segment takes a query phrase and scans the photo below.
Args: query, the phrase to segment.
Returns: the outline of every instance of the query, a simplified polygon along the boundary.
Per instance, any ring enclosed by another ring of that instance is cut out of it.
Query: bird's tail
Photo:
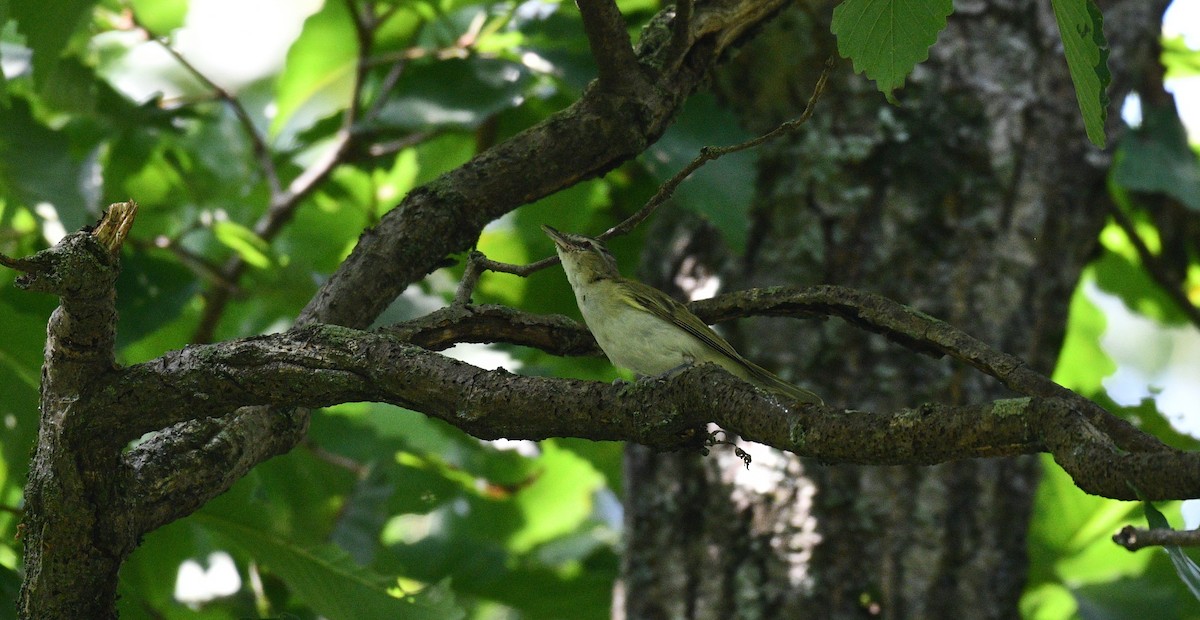
[[[751,382],[790,401],[824,405],[823,400],[813,392],[803,389],[785,381],[769,371],[747,360],[742,359],[744,364],[748,371]]]

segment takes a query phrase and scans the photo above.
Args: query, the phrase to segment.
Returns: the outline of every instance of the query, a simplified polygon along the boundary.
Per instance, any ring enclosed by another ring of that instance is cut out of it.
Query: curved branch
[[[882,335],[913,351],[937,357],[949,356],[997,379],[1020,395],[1067,399],[1120,448],[1134,452],[1170,452],[1165,444],[1029,367],[1021,358],[995,350],[959,329],[919,311],[879,295],[833,285],[825,285],[808,288],[776,287],[737,292],[690,303],[689,308],[709,324],[750,316],[782,316],[799,317],[838,316],[853,325]],[[424,347],[439,350],[460,342],[504,342],[537,348],[558,355],[595,355],[599,353],[586,328],[564,317],[537,316],[498,306],[454,306],[388,329],[391,334]]]
[[[181,422],[193,423],[241,404],[312,407],[367,400],[390,403],[437,417],[479,438],[540,439],[558,437],[633,441],[659,449],[677,449],[696,444],[704,425],[712,422],[745,438],[825,462],[881,465],[934,464],[956,459],[1050,452],[1084,491],[1119,499],[1135,499],[1130,482],[1151,500],[1200,496],[1200,454],[1168,451],[1133,453],[1121,449],[1091,423],[1074,398],[1025,398],[961,407],[932,404],[891,412],[866,412],[779,402],[711,365],[690,368],[668,379],[655,378],[622,385],[515,375],[502,370],[488,371],[408,344],[393,336],[327,325],[312,325],[286,333],[184,349],[120,372],[89,398],[96,408],[113,407],[118,401],[124,414],[120,425],[92,431],[120,433],[118,440]],[[153,498],[167,498],[179,471],[149,464],[145,452],[133,451],[124,458],[138,482],[128,497],[137,502],[150,486]],[[223,459],[230,449],[216,449]],[[232,447],[242,443],[230,437]]]

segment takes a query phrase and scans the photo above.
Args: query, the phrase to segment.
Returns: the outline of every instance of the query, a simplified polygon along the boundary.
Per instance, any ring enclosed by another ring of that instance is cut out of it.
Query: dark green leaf
[[[954,11],[952,0],[846,0],[834,10],[831,29],[838,39],[838,50],[841,55],[852,60],[856,72],[864,72],[889,99],[893,101],[893,91],[903,86],[906,77],[917,64],[928,58],[928,50],[936,41],[939,32],[945,28],[947,16]]]
[[[35,81],[41,84],[50,77],[68,46],[68,42],[76,32],[84,26],[87,17],[96,0],[56,0],[51,9],[44,0],[11,0],[11,17],[17,21],[19,31],[26,37],[27,43],[33,52],[33,68]]]
[[[747,219],[756,176],[754,155],[751,150],[724,156],[701,167],[680,184],[674,198],[688,209],[703,214],[719,229],[732,247],[739,252],[744,251],[748,232]],[[678,119],[659,141],[648,150],[642,162],[658,181],[663,182],[676,174],[698,155],[703,146],[725,146],[744,141],[752,136],[741,129],[730,112],[719,107],[711,95],[697,94],[689,99]]]
[[[197,521],[223,536],[253,556],[286,582],[293,593],[319,613],[333,619],[384,618],[423,620],[453,620],[464,616],[463,611],[457,607],[444,586],[429,586],[419,594],[400,597],[389,595],[388,590],[394,586],[391,581],[356,564],[347,553],[334,545],[303,546],[264,530],[205,512],[197,516]]]
[[[68,231],[78,229],[94,218],[86,212],[86,203],[82,188],[84,182],[82,165],[72,156],[70,142],[65,134],[43,126],[33,117],[30,106],[24,99],[13,97],[8,107],[0,107],[0,174],[0,194],[7,194],[30,208],[44,201],[54,206],[59,218]]]
[[[144,252],[126,253],[122,260],[122,269],[117,282],[117,295],[119,307],[118,348],[133,343],[177,318],[186,304],[200,289],[200,283],[192,272],[174,260]]]
[[[4,461],[0,475],[0,491],[20,487],[24,484],[32,447],[36,439],[39,422],[38,410],[42,348],[45,341],[47,320],[58,302],[54,297],[17,290],[12,284],[13,272],[0,273],[0,353],[0,393],[4,394],[0,404],[0,422],[6,425],[0,436],[0,448]]]
[[[16,601],[20,587],[21,580],[17,572],[0,564],[0,600],[7,601]],[[15,605],[6,604],[0,604],[0,620],[16,620],[16,612]]]
[[[1181,122],[1174,106],[1145,106],[1141,125],[1125,133],[1119,143],[1116,162],[1112,173],[1116,183],[1128,190],[1168,194],[1194,211],[1200,211],[1200,163],[1188,143],[1187,131]]]
[[[473,57],[466,59],[452,59],[444,61],[415,63],[407,69],[394,90],[395,95],[388,100],[370,126],[381,128],[410,130],[433,127],[474,127],[493,114],[520,104],[525,90],[530,81],[529,72],[522,65],[499,59]]]
[[[1051,0],[1062,40],[1069,70],[1075,87],[1076,97],[1084,120],[1088,138],[1097,146],[1103,148],[1106,141],[1104,125],[1107,118],[1109,100],[1106,90],[1111,80],[1111,75],[1107,66],[1108,50],[1103,31],[1103,16],[1093,0]]]

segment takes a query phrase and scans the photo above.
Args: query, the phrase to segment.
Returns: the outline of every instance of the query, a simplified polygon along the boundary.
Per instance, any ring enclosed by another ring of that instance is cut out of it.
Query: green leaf
[[[294,594],[319,613],[333,619],[375,618],[447,620],[465,617],[463,611],[456,606],[444,586],[430,586],[415,595],[398,598],[388,593],[389,580],[355,564],[346,552],[335,545],[301,546],[267,531],[206,513],[199,513],[195,520],[224,537],[261,562],[288,584]]]
[[[1107,66],[1108,50],[1102,27],[1103,19],[1100,11],[1092,0],[1051,0],[1062,40],[1070,73],[1075,87],[1077,101],[1083,116],[1088,137],[1096,146],[1104,148],[1106,140],[1104,126],[1107,116],[1109,100],[1106,90],[1111,80],[1111,75]]]
[[[947,16],[954,10],[952,0],[846,0],[834,10],[831,29],[837,38],[839,54],[852,60],[856,72],[864,72],[890,100],[894,100],[892,91],[903,86],[906,77],[917,64],[928,58],[928,48],[935,43],[939,32],[945,28]]]
[[[16,601],[20,587],[21,581],[20,577],[16,571],[0,565],[0,600],[11,601]],[[15,605],[4,604],[0,606],[0,620],[16,620]]]
[[[1047,455],[1042,455],[1043,476],[1039,486],[1030,526],[1029,544],[1031,585],[1044,582],[1059,583],[1072,588],[1085,583],[1101,583],[1141,574],[1152,558],[1147,554],[1132,554],[1111,543],[1111,534],[1129,521],[1137,507],[1136,503],[1115,501],[1088,495],[1076,487],[1070,477]]]
[[[9,0],[0,0],[0,33],[4,33],[2,32],[7,29],[9,22],[8,18],[9,8]],[[6,86],[6,77],[4,71],[0,71],[0,106],[7,106],[9,101]],[[0,34],[0,61],[3,61],[4,36]]]
[[[1171,545],[1162,547],[1168,554],[1180,579],[1188,588],[1194,597],[1200,600],[1200,567],[1178,546]],[[1165,516],[1154,507],[1152,503],[1144,501],[1142,504],[1148,524],[1152,529],[1172,529]]]
[[[1200,163],[1188,143],[1187,131],[1180,120],[1175,106],[1144,106],[1142,125],[1124,134],[1119,143],[1115,165],[1112,172],[1114,181],[1126,190],[1167,194],[1194,211],[1200,211]]]
[[[44,0],[11,0],[11,17],[17,21],[19,31],[25,35],[28,47],[32,49],[33,77],[39,87],[49,78],[68,47],[68,41],[86,22],[86,18],[97,0],[56,0],[51,9]]]
[[[157,35],[164,36],[170,32],[182,26],[188,10],[188,0],[129,0],[129,4],[137,18],[138,22]]]
[[[1094,273],[1096,283],[1102,290],[1117,295],[1130,310],[1166,325],[1181,325],[1187,323],[1187,319],[1177,305],[1149,275],[1138,259],[1136,252],[1124,232],[1114,227],[1105,229],[1100,237],[1105,249],[1089,268]]]
[[[327,116],[335,110],[342,110],[350,106],[358,55],[358,46],[352,19],[344,1],[327,0],[322,9],[306,20],[300,35],[289,50],[284,71],[279,78],[276,91],[277,112],[270,127],[270,134],[277,137],[301,111],[313,120]]]
[[[137,341],[178,317],[187,303],[199,290],[199,282],[192,272],[174,260],[144,252],[127,252],[122,258],[122,268],[116,285],[119,308],[118,348],[122,348]]]
[[[1085,293],[1085,283],[1096,282],[1096,265],[1086,268],[1071,299],[1066,332],[1053,378],[1055,382],[1085,395],[1095,395],[1104,393],[1102,380],[1116,371],[1116,365],[1100,345],[1100,341],[1107,327],[1107,319],[1103,312],[1095,306]]]
[[[414,130],[423,128],[444,126],[473,128],[494,114],[516,106],[523,100],[523,94],[531,80],[528,70],[519,64],[500,59],[473,57],[465,59],[451,59],[443,61],[414,63],[406,71],[393,90],[395,95],[386,102],[375,119],[368,126],[380,129],[395,129]]]
[[[753,153],[744,151],[727,155],[706,164],[682,182],[674,195],[690,210],[703,214],[718,228],[729,243],[739,253],[744,251],[748,232],[748,210],[754,193],[755,159]],[[704,146],[724,146],[739,143],[753,136],[742,130],[730,112],[719,107],[714,96],[699,94],[689,98],[678,119],[641,159],[646,167],[660,183],[666,181],[696,157]]]
[[[1163,37],[1162,42],[1162,63],[1166,71],[1165,80],[1169,80],[1181,78],[1200,76],[1200,50],[1193,49],[1188,46],[1187,41],[1182,34],[1169,37]]]
[[[238,223],[227,220],[219,220],[213,224],[212,230],[218,241],[235,252],[251,265],[260,268],[270,267],[271,261],[268,255],[269,245],[260,237],[248,228]]]
[[[42,202],[51,203],[68,232],[81,227],[93,219],[86,211],[86,203],[82,189],[83,167],[71,156],[71,144],[66,134],[43,126],[33,116],[30,105],[22,98],[13,98],[8,107],[0,107],[0,183],[0,195],[8,195],[27,206],[32,207]]]

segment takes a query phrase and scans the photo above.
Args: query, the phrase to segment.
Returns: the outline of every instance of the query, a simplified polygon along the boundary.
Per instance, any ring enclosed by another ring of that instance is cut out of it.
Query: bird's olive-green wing
[[[671,322],[694,336],[705,345],[717,352],[744,366],[744,361],[732,346],[722,338],[711,328],[680,303],[660,291],[642,283],[630,280],[631,290],[631,297],[628,301],[634,306]]]
[[[796,401],[823,404],[822,399],[812,392],[793,385],[781,379],[772,373],[741,357],[732,346],[707,325],[681,304],[660,291],[635,281],[627,281],[630,286],[630,296],[626,301],[635,307],[670,321],[694,336],[706,346],[730,359],[743,368],[753,380],[761,386]]]

